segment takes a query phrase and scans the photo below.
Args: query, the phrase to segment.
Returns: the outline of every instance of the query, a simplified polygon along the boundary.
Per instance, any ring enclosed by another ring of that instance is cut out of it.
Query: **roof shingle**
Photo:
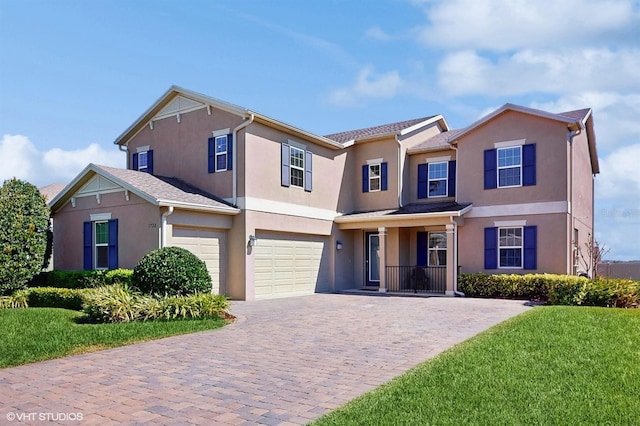
[[[365,128],[336,133],[324,136],[327,138],[343,144],[352,140],[364,139],[399,132],[420,123],[434,118],[436,116],[425,117],[381,125]]]

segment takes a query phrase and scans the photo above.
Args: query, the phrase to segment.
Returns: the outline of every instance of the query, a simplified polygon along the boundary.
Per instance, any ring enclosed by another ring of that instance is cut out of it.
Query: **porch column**
[[[450,296],[454,296],[454,284],[456,279],[455,250],[455,233],[454,235],[455,228],[455,224],[446,224],[447,253],[446,278],[446,295]]]
[[[380,270],[379,275],[379,292],[387,292],[386,283],[386,240],[387,232],[385,227],[378,227],[379,245],[379,266]]]

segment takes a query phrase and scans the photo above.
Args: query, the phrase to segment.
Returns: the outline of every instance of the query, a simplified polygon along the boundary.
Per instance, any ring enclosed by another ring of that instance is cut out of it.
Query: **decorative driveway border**
[[[348,295],[318,294],[310,296],[251,302],[232,302],[232,312],[239,317],[236,323],[218,330],[178,336],[102,351],[0,370],[0,424],[130,424],[143,423],[168,424],[304,424],[364,393],[466,339],[530,308],[522,301],[456,298],[373,297]]]

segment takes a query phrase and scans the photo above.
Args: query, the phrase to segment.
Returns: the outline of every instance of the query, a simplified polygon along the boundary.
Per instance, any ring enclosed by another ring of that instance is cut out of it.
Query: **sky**
[[[596,178],[595,239],[610,250],[604,258],[611,260],[640,259],[640,25],[640,0],[382,0],[378,1],[222,0],[0,0],[0,180],[16,177],[40,186],[71,181],[88,163],[125,167],[125,157],[112,142],[173,84],[242,106],[321,135],[442,113],[451,128],[462,128],[508,102],[556,113],[590,106],[593,112],[601,172]]]

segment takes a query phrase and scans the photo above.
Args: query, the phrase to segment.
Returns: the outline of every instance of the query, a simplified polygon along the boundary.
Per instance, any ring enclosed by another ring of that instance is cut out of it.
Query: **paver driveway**
[[[219,330],[175,337],[82,355],[0,370],[0,424],[19,418],[30,420],[25,423],[39,424],[42,417],[59,418],[61,424],[157,423],[166,424],[294,424],[305,423],[379,385],[423,361],[493,325],[528,309],[522,301],[488,300],[453,298],[401,298],[319,294],[310,296],[259,302],[233,302],[232,311],[240,319],[234,324]],[[77,413],[83,422],[72,421]]]

